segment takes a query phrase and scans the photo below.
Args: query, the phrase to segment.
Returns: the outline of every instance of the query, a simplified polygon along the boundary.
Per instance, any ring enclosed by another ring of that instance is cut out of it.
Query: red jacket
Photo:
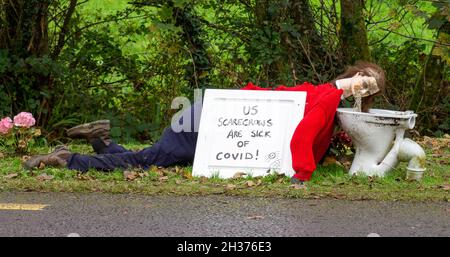
[[[307,92],[304,117],[298,125],[292,137],[290,145],[292,157],[292,162],[293,168],[297,173],[293,176],[300,180],[305,181],[310,180],[312,174],[316,168],[316,164],[320,161],[326,152],[329,146],[334,128],[334,117],[342,95],[344,90],[336,89],[331,83],[316,86],[306,82],[301,85],[293,87],[279,86],[274,90],[287,91],[302,91]],[[272,90],[269,88],[262,88],[254,85],[250,82],[242,89],[247,90]]]

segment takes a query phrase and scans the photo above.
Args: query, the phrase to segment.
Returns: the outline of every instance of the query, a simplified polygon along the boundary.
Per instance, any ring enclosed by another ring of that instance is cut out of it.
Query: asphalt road
[[[0,236],[55,236],[59,237],[74,236],[88,237],[121,236],[154,236],[158,237],[187,236],[191,237],[204,236],[236,236],[240,237],[251,236],[280,237],[329,236],[333,237],[348,236],[364,237],[369,236],[439,236],[450,237],[450,203],[427,203],[321,200],[287,199],[272,199],[216,196],[200,197],[153,196],[133,195],[46,193],[0,193]],[[12,204],[42,204],[49,205],[41,210],[5,210],[1,205]]]

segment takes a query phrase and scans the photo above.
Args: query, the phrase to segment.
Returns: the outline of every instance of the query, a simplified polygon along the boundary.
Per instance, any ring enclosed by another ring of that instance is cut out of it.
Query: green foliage
[[[438,137],[442,137],[450,131],[450,96],[446,95],[441,105],[439,105],[440,111],[441,109],[444,114],[446,114],[443,119],[442,122],[439,122],[438,129],[429,130],[433,135]]]
[[[436,9],[436,11],[430,16],[424,16],[427,18],[428,28],[431,29],[439,29],[445,22],[450,20],[450,1],[433,1],[432,4]]]
[[[43,88],[39,90],[35,89],[38,84],[44,80],[51,74],[58,74],[59,70],[58,64],[52,61],[48,56],[40,57],[35,57],[31,56],[26,58],[19,58],[16,56],[12,55],[6,50],[0,49],[4,53],[0,53],[0,63],[4,64],[0,69],[0,90],[4,93],[0,96],[2,99],[0,106],[0,115],[5,115],[22,110],[26,110],[35,113],[47,113],[49,109],[41,105],[41,101],[48,99],[51,95],[48,88]]]
[[[442,135],[449,132],[447,124],[450,111],[446,103],[448,98],[448,85],[450,81],[450,74],[449,67],[450,61],[448,25],[450,1],[424,1],[404,0],[387,4],[391,9],[387,14],[389,18],[380,21],[375,18],[367,26],[377,30],[372,33],[372,54],[376,62],[380,64],[387,72],[387,83],[385,97],[379,104],[383,108],[402,110],[412,109],[419,115],[417,120],[415,129],[422,134],[437,135]]]
[[[292,85],[308,81],[318,84],[331,80],[344,69],[339,41],[339,6],[336,0],[219,1],[211,0],[134,1],[132,5],[124,1],[102,0],[78,1],[74,13],[69,13],[71,1],[12,0],[7,3],[23,4],[23,26],[19,26],[15,35],[8,28],[14,26],[15,20],[9,16],[8,5],[0,5],[0,117],[24,110],[36,114],[38,124],[50,142],[62,140],[66,128],[83,122],[106,118],[112,121],[112,136],[119,141],[140,140],[155,141],[164,127],[168,125],[175,110],[170,109],[171,100],[178,96],[192,97],[194,87],[238,88],[250,81],[263,86]],[[443,25],[449,14],[447,1],[384,1],[372,0],[366,2],[365,11],[368,34],[373,58],[387,71],[388,81],[386,96],[379,104],[385,108],[408,109],[417,75],[422,70],[438,29]],[[434,125],[421,124],[426,133],[448,133],[449,98],[441,97],[432,108],[421,110],[421,115],[436,116]],[[47,36],[35,32],[36,25],[45,24],[37,10],[47,15]],[[445,59],[448,48],[442,47],[437,53]],[[16,44],[11,44],[8,38],[16,38]],[[420,39],[420,35],[428,36],[428,41]],[[294,3],[300,4],[301,9],[295,9]]]
[[[397,110],[404,110],[408,108],[410,100],[412,96],[418,73],[420,72],[425,60],[426,54],[426,45],[416,40],[409,40],[399,45],[386,43],[382,43],[373,48],[373,55],[377,61],[386,71],[387,83],[385,95],[388,101],[384,104],[386,108]]]

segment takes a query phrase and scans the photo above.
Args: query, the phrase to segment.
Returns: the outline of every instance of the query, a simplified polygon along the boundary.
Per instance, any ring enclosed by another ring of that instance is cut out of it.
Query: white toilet
[[[399,161],[409,161],[407,169],[407,178],[412,179],[419,180],[425,170],[425,152],[417,143],[404,137],[404,133],[406,129],[412,129],[415,125],[415,118],[418,116],[411,111],[404,112],[375,109],[370,109],[368,113],[359,112],[351,108],[338,108],[337,113],[338,121],[341,127],[351,138],[356,150],[355,156],[349,174],[364,174],[370,176],[384,176],[387,172],[396,167]]]

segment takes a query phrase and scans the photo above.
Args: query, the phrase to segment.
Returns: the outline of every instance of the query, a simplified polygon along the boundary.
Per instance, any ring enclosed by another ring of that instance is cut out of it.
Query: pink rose
[[[14,125],[18,127],[23,127],[27,128],[32,127],[35,123],[36,122],[31,113],[26,112],[22,112],[20,113],[14,117]]]
[[[13,122],[10,117],[6,117],[0,120],[0,134],[4,135],[9,133],[9,132],[13,127]]]

